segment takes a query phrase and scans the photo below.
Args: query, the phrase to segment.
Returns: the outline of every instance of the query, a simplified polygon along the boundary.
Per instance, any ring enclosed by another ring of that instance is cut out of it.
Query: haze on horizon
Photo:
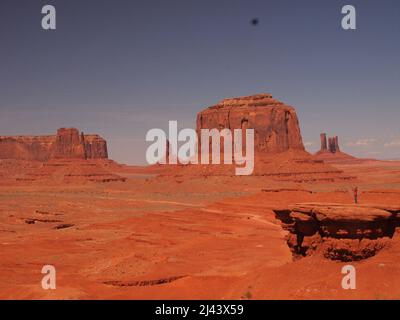
[[[154,128],[167,129],[169,120],[177,120],[181,128],[194,127],[197,112],[225,98],[267,92],[285,103],[295,107],[300,120],[303,140],[307,149],[315,153],[319,148],[319,134],[324,131],[330,136],[339,135],[342,151],[361,157],[385,159],[400,158],[399,94],[400,82],[400,45],[398,38],[400,31],[400,2],[393,0],[347,1],[357,8],[357,31],[344,31],[340,26],[343,1],[294,0],[181,0],[159,1],[150,0],[78,1],[1,0],[0,5],[0,135],[53,134],[60,127],[75,127],[87,133],[98,133],[108,141],[110,158],[122,163],[145,164],[147,130]],[[41,7],[50,3],[57,8],[57,31],[41,30]],[[256,25],[251,23],[255,17],[260,22]]]

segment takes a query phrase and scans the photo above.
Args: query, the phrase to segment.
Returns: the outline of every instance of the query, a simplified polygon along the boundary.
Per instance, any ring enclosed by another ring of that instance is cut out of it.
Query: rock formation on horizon
[[[321,133],[320,137],[321,141],[321,147],[319,152],[328,152],[333,153],[340,152],[339,141],[339,140],[338,136],[330,137],[328,139],[326,133]]]
[[[98,135],[85,135],[74,128],[62,128],[58,130],[56,135],[48,136],[0,136],[0,159],[32,160],[43,161],[47,161],[53,159],[108,159],[107,145],[106,141]]]
[[[329,138],[328,143],[329,147],[329,151],[332,153],[340,152],[339,144],[338,140],[338,136],[333,137]]]
[[[196,124],[198,137],[201,137],[201,129],[216,129],[221,130],[254,129],[254,176],[267,176],[280,181],[284,180],[299,183],[304,182],[350,180],[355,178],[342,173],[343,171],[326,164],[321,160],[314,159],[305,149],[303,144],[298,117],[294,108],[275,99],[269,94],[264,94],[226,99],[198,113]],[[180,166],[178,171],[172,166],[163,171],[162,175],[187,176],[230,176],[235,175],[235,165],[186,165]],[[199,139],[198,149],[201,150],[201,139]],[[224,147],[221,140],[220,148],[222,152]],[[212,139],[210,139],[210,149],[212,149]]]
[[[339,141],[339,140],[338,136],[330,137],[328,139],[326,133],[321,133],[320,137],[321,141],[321,147],[319,152],[328,152],[333,153],[340,152]]]
[[[255,145],[255,154],[262,155],[281,153],[286,151],[293,150],[304,152],[304,146],[302,140],[298,118],[295,109],[273,98],[272,95],[266,93],[249,96],[226,99],[217,104],[202,111],[197,116],[197,130],[200,137],[200,129],[226,129],[254,129]]]
[[[315,158],[327,162],[334,162],[353,161],[357,159],[354,157],[341,151],[339,144],[339,140],[338,136],[335,136],[327,138],[326,133],[321,133],[320,135],[321,147],[319,151],[314,155]]]
[[[326,133],[321,133],[320,137],[321,143],[321,147],[320,151],[323,152],[328,150],[327,145],[327,138]]]

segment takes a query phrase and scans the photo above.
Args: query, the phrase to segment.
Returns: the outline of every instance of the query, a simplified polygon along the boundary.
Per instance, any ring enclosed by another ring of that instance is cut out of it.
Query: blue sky
[[[146,132],[152,128],[167,128],[169,120],[177,120],[181,127],[194,127],[196,113],[224,98],[266,92],[297,109],[304,141],[310,152],[318,149],[320,132],[339,136],[343,150],[357,156],[387,159],[400,157],[399,95],[400,83],[400,2],[393,0],[346,1],[294,0],[171,0],[167,1],[89,0],[1,0],[0,5],[0,135],[51,134],[59,127],[74,126],[88,133],[99,133],[109,141],[110,157],[120,162],[141,164],[145,162]],[[55,5],[57,12],[57,31],[41,30],[41,7],[46,4]],[[340,25],[342,7],[346,4],[353,4],[357,11],[357,31],[344,31]],[[249,23],[253,18],[260,19],[257,27]]]

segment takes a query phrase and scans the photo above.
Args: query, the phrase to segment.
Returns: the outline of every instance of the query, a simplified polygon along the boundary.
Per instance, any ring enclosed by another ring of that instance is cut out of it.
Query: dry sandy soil
[[[361,203],[400,205],[400,162],[363,161],[333,165],[356,179],[349,181],[316,181],[312,182],[281,181],[273,177],[232,177],[224,176],[184,178],[180,176],[160,176],[157,169],[111,166],[112,173],[127,179],[123,181],[105,178],[103,182],[61,183],[57,180],[37,183],[6,178],[13,175],[12,165],[3,163],[0,188],[0,299],[400,299],[400,235],[396,233],[388,246],[371,258],[351,263],[357,269],[357,290],[343,290],[341,268],[348,263],[329,260],[317,254],[294,261],[285,239],[287,234],[271,209],[300,202],[352,203],[351,187],[359,186]],[[57,272],[57,289],[45,291],[41,286],[43,265],[55,265]],[[22,164],[26,168],[40,164]]]

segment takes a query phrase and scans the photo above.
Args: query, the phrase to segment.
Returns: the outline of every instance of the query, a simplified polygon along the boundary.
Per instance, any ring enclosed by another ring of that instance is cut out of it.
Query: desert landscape
[[[357,158],[340,151],[340,135],[329,138],[325,133],[315,132],[321,139],[321,150],[313,155],[305,150],[296,110],[266,94],[226,99],[208,108],[198,107],[197,129],[255,129],[255,167],[252,176],[236,176],[231,165],[173,165],[129,166],[109,159],[106,139],[97,134],[88,135],[73,128],[61,128],[53,136],[0,136],[0,299],[282,299],[400,299],[400,162]],[[43,265],[53,265],[57,271],[57,290],[43,290],[41,285]],[[357,269],[357,290],[342,289],[342,267],[350,264]],[[358,189],[358,204],[354,200],[354,188]]]

